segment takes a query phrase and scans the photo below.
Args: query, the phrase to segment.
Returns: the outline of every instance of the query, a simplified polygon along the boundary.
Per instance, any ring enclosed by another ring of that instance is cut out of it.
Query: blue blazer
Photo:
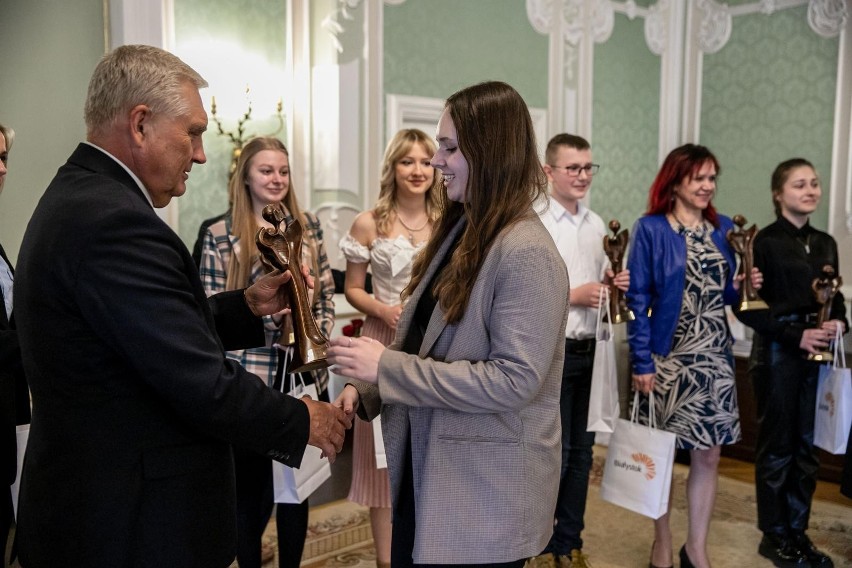
[[[648,215],[637,220],[631,235],[627,265],[630,271],[631,283],[625,298],[636,319],[628,325],[628,340],[630,348],[633,374],[655,373],[652,353],[665,357],[670,352],[674,334],[681,309],[682,299],[686,278],[686,245],[684,237],[673,231],[665,215]],[[731,219],[725,216],[718,215],[719,225],[712,233],[711,237],[729,264],[724,300],[726,304],[734,304],[740,299],[732,284],[737,265],[734,252],[726,240],[726,233],[734,227]]]

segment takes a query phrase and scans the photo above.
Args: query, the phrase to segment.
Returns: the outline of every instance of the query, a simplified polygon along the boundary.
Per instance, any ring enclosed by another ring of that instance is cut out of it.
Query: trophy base
[[[810,353],[806,356],[808,361],[823,362],[832,362],[834,359],[832,352],[820,352],[818,353]]]
[[[326,359],[322,358],[305,363],[295,362],[295,360],[287,370],[288,373],[300,373],[307,372],[328,367],[329,365]]]
[[[739,311],[751,311],[764,310],[770,308],[763,300],[758,298],[754,300],[744,300],[740,303],[739,307]]]
[[[305,352],[301,352],[297,345],[294,351],[293,358],[290,362],[287,369],[287,373],[300,373],[307,372],[328,367],[329,364],[326,358],[327,344],[315,344],[314,348],[308,348]]]
[[[626,322],[635,320],[635,316],[631,310],[628,310],[624,312],[618,312],[614,314],[611,323],[618,324]],[[601,321],[608,323],[609,319],[605,313]]]

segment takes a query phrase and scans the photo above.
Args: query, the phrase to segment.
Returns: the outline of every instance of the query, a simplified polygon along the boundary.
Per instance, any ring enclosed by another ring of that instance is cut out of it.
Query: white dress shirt
[[[610,264],[603,248],[603,239],[607,234],[605,225],[600,217],[580,202],[576,215],[572,215],[556,199],[550,198],[548,207],[538,208],[541,219],[554,241],[559,252],[566,264],[571,288],[577,288],[589,282],[601,282]],[[586,339],[595,337],[598,310],[594,308],[572,305],[570,309],[565,332],[566,339]]]

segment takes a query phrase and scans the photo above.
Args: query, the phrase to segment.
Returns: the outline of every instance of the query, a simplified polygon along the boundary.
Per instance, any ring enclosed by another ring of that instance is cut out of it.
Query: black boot
[[[811,565],[805,553],[798,548],[791,539],[782,534],[769,533],[765,533],[760,543],[758,553],[770,560],[776,567],[787,568],[809,568]]]
[[[807,558],[813,568],[833,568],[834,564],[832,560],[829,556],[817,549],[809,538],[805,533],[795,533],[792,539],[795,545]]]

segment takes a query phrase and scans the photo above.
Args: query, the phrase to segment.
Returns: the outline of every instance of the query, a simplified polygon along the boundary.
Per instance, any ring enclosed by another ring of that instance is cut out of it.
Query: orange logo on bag
[[[652,458],[646,454],[638,452],[631,454],[631,458],[636,462],[641,464],[645,466],[645,477],[648,481],[654,478],[656,474],[655,468],[655,464]]]
[[[829,417],[834,417],[835,411],[836,402],[832,392],[827,392],[824,398],[827,412],[828,412]]]

